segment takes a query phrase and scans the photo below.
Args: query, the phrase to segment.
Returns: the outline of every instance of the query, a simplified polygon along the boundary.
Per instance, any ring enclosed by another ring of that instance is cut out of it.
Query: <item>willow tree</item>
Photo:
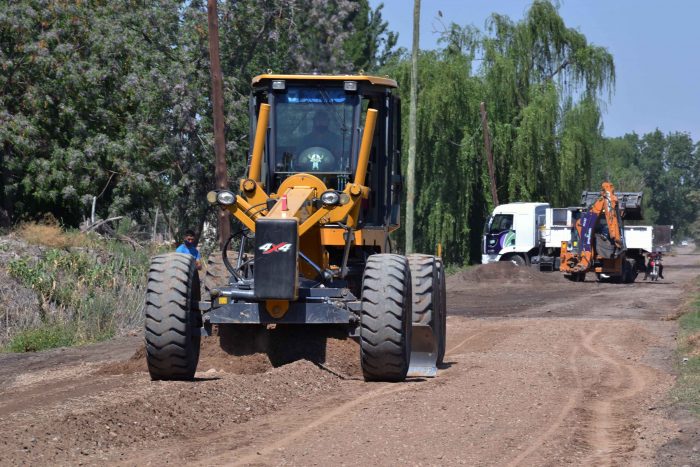
[[[483,220],[481,194],[475,180],[481,178],[479,122],[479,100],[482,93],[480,81],[471,76],[472,56],[449,47],[439,51],[421,51],[418,55],[418,82],[421,83],[416,116],[417,127],[415,172],[416,182],[415,225],[414,235],[415,251],[430,253],[435,251],[437,243],[443,244],[443,255],[448,262],[462,264],[469,260],[470,235],[481,230],[472,228],[474,215]],[[402,84],[409,83],[411,68],[410,58],[406,56],[383,70]],[[404,104],[407,108],[408,90],[405,86],[400,88]],[[402,112],[404,135],[408,128],[408,112]],[[404,140],[404,155],[407,147]]]
[[[544,0],[535,0],[522,21],[514,22],[505,16],[494,14],[488,24],[488,35],[483,41],[483,65],[481,71],[486,89],[486,100],[494,125],[494,151],[497,162],[497,179],[506,181],[499,188],[499,196],[506,200],[544,200],[555,203],[570,201],[575,193],[589,185],[591,155],[601,137],[599,101],[610,97],[615,77],[613,58],[605,48],[590,44],[582,33],[565,25],[555,6]]]
[[[440,42],[441,50],[419,53],[418,131],[417,135],[415,241],[417,251],[431,252],[439,242],[444,245],[447,262],[463,264],[479,259],[481,227],[491,208],[487,162],[482,153],[479,102],[486,101],[498,182],[498,198],[504,202],[545,200],[558,206],[573,203],[589,182],[592,159],[601,146],[600,103],[610,96],[614,82],[613,57],[603,48],[589,44],[582,33],[566,26],[555,7],[547,1],[536,0],[522,21],[515,22],[502,15],[493,15],[483,33],[472,27],[453,24],[446,27]],[[404,85],[409,82],[409,57],[405,56],[385,71]],[[477,70],[472,69],[473,63],[481,63]],[[401,89],[407,102],[406,88]]]

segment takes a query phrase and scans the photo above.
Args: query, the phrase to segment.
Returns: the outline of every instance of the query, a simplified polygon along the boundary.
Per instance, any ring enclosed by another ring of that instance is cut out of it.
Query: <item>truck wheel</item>
[[[571,274],[565,274],[564,277],[573,282],[585,282],[586,273],[575,273]]]
[[[522,267],[526,266],[527,264],[526,260],[521,255],[517,254],[512,254],[514,255],[508,256],[505,260],[505,261],[509,261],[513,263],[515,266]]]
[[[411,305],[411,275],[408,260],[404,256],[392,254],[375,254],[368,258],[364,271],[362,283],[362,302],[360,340],[361,364],[365,380],[400,381],[405,379],[409,366],[410,359],[411,323],[412,312]]]
[[[444,299],[441,295],[441,282],[444,289],[442,262],[432,255],[413,254],[407,256],[411,273],[412,297],[412,322],[418,324],[426,324],[430,326],[433,332],[437,354],[437,364],[443,363],[440,357],[440,348],[444,359],[445,337],[444,323],[445,314],[443,309]]]
[[[190,255],[178,253],[169,253],[157,256],[152,259],[149,272],[145,308],[145,334],[148,370],[153,380],[192,380],[198,363],[201,339],[199,330],[201,317],[196,307],[200,297],[200,286],[194,258]]]
[[[634,260],[630,259],[625,259],[623,263],[623,283],[633,283],[636,278],[636,264]]]

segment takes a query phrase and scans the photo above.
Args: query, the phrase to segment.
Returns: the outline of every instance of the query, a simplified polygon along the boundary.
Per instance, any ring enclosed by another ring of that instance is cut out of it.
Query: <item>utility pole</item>
[[[215,158],[215,181],[217,189],[228,189],[228,182],[225,149],[223,88],[221,67],[219,55],[219,42],[218,23],[217,0],[208,0],[208,31],[210,62],[210,70],[212,91],[211,95],[213,112]],[[219,244],[222,249],[230,234],[230,224],[228,211],[221,209],[218,215],[218,222]]]
[[[490,183],[491,193],[494,206],[498,206],[499,204],[495,174],[495,170],[490,136],[487,113],[484,102],[480,102],[480,110],[482,122],[482,127],[484,138],[484,145],[487,161]]]
[[[419,36],[420,12],[420,0],[414,0],[413,25],[413,36],[411,62],[411,81],[410,96],[409,119],[409,144],[407,170],[407,190],[406,213],[406,236],[405,253],[409,254],[414,252],[414,234],[415,190],[415,171],[417,124],[417,95]]]

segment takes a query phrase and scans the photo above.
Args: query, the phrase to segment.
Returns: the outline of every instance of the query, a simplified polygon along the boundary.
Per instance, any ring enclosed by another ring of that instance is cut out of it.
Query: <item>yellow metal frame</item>
[[[326,247],[342,247],[346,245],[347,228],[351,230],[353,246],[372,246],[384,252],[388,234],[399,227],[394,225],[371,229],[358,229],[363,200],[369,199],[370,188],[365,185],[370,155],[378,113],[377,109],[368,109],[355,173],[352,183],[347,183],[341,193],[341,202],[336,205],[319,205],[318,199],[328,188],[322,180],[312,174],[300,173],[292,175],[283,181],[275,193],[267,193],[262,179],[263,156],[270,116],[270,105],[263,103],[260,107],[249,169],[247,178],[241,180],[239,186],[240,191],[232,205],[221,206],[226,209],[247,228],[254,232],[256,227],[256,220],[261,217],[277,219],[296,219],[298,223],[299,249],[313,262],[324,269],[337,268],[329,264],[329,254]],[[386,77],[363,75],[293,75],[268,73],[255,76],[252,80],[253,87],[274,80],[283,80],[295,82],[312,81],[333,82],[354,81],[392,88],[398,88],[396,81]],[[288,302],[276,300],[266,302],[267,311],[274,317],[282,317],[288,309]],[[313,278],[318,273],[302,260],[299,264],[299,272],[306,277]]]
[[[328,224],[342,223],[353,231],[355,246],[371,245],[383,250],[388,232],[396,229],[356,229],[359,224],[359,215],[363,200],[368,198],[370,190],[365,184],[369,159],[378,113],[376,109],[368,109],[353,182],[346,184],[341,196],[342,202],[337,205],[315,205],[313,201],[319,198],[328,189],[322,180],[312,174],[302,173],[292,175],[283,181],[276,193],[267,194],[261,180],[264,147],[269,120],[270,108],[269,104],[261,104],[248,177],[240,181],[240,193],[232,205],[223,206],[247,228],[254,232],[256,227],[255,222],[259,217],[282,219],[296,219],[298,223],[299,247],[311,261],[325,269],[330,268],[329,256],[325,246],[345,246],[345,230],[341,228],[323,227]],[[374,84],[395,85],[394,81],[382,78],[348,75],[342,76],[314,76],[313,79],[343,80],[348,79],[368,79]],[[280,318],[287,312],[289,305],[287,301],[271,300],[266,302],[266,308],[273,317]],[[309,79],[293,75],[263,75],[253,80],[272,79]],[[314,277],[316,271],[303,261],[299,266],[301,274],[307,277]],[[276,200],[272,206],[267,206],[270,199]]]
[[[299,222],[299,236],[301,237],[313,228],[327,223],[343,222],[351,228],[357,227],[359,210],[361,206],[361,201],[369,196],[369,188],[364,185],[373,136],[378,112],[374,109],[369,109],[367,113],[354,181],[346,185],[343,191],[348,202],[334,206],[322,206],[314,210],[307,201],[319,197],[327,188],[323,181],[311,174],[302,173],[291,176],[282,183],[277,193],[269,195],[265,192],[260,181],[262,158],[269,116],[269,105],[262,103],[258,123],[252,160],[247,179],[240,181],[241,195],[236,196],[236,203],[225,207],[233,216],[251,230],[255,232],[255,220],[262,215],[269,218],[296,218]],[[276,198],[277,202],[268,212],[265,206],[269,198]]]
[[[252,78],[252,85],[258,84],[264,81],[273,80],[308,81],[366,81],[373,85],[382,85],[393,88],[399,87],[396,81],[386,77],[382,77],[367,75],[299,75],[275,74],[262,74]]]

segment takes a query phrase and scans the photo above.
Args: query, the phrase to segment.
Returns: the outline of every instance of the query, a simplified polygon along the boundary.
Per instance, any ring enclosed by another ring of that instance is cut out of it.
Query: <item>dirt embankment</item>
[[[516,285],[520,284],[530,287],[540,287],[547,284],[569,282],[560,273],[542,273],[535,267],[519,267],[511,262],[500,262],[490,264],[471,267],[452,275],[448,277],[447,281],[448,289],[452,292],[456,292],[464,289],[469,290],[473,289],[475,284],[481,284],[483,283],[491,285],[498,284]]]
[[[472,268],[448,279],[448,339],[446,363],[435,379],[414,379],[402,384],[365,383],[359,379],[359,352],[354,342],[333,337],[310,337],[294,332],[267,332],[256,347],[236,352],[235,340],[222,347],[216,338],[205,338],[196,382],[153,382],[148,378],[140,335],[87,347],[27,355],[0,355],[0,464],[164,464],[171,463],[255,465],[399,464],[480,465],[700,465],[699,429],[673,411],[668,392],[673,383],[675,321],[666,319],[678,310],[699,272],[700,256],[681,255],[667,258],[664,282],[627,284],[571,283],[556,273],[541,274],[528,268],[516,268],[508,263]]]

